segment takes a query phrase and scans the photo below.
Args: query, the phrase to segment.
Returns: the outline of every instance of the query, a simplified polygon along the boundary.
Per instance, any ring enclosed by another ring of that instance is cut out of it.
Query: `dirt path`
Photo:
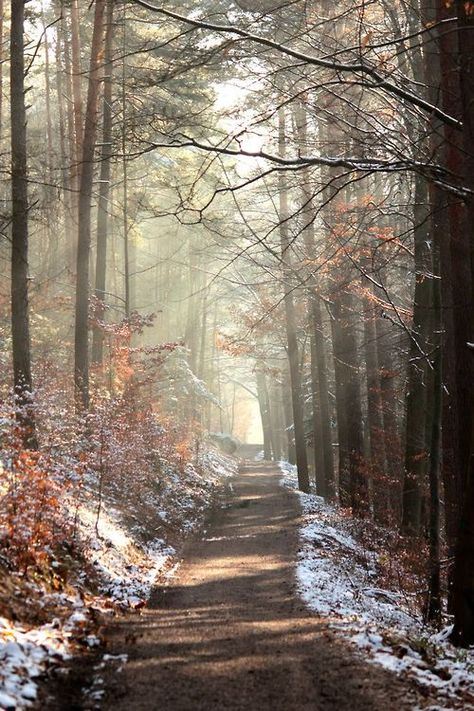
[[[190,543],[185,551],[183,563],[171,586],[157,591],[144,615],[131,617],[114,626],[109,635],[108,652],[115,654],[127,652],[129,659],[122,672],[106,680],[108,688],[102,708],[117,711],[161,710],[166,711],[222,711],[227,710],[288,711],[361,709],[379,711],[414,709],[420,702],[415,692],[386,671],[366,664],[329,630],[325,622],[307,612],[294,591],[294,564],[298,542],[297,535],[299,504],[296,496],[278,486],[279,475],[275,467],[254,464],[244,465],[232,484],[233,492],[215,515],[200,539]]]

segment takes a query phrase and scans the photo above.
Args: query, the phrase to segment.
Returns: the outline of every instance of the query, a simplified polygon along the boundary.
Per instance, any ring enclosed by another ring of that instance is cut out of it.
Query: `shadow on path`
[[[129,661],[115,679],[109,678],[106,698],[102,708],[115,710],[212,711],[216,710],[299,711],[360,709],[378,711],[412,709],[417,705],[415,693],[389,673],[367,665],[329,630],[325,621],[309,614],[294,592],[294,565],[298,542],[297,529],[300,512],[298,498],[278,485],[279,473],[269,464],[247,463],[232,483],[233,491],[215,514],[200,539],[189,543],[184,552],[184,561],[172,585],[156,589],[148,609],[140,616],[131,616],[115,624],[110,631],[107,650],[111,653],[128,653]]]

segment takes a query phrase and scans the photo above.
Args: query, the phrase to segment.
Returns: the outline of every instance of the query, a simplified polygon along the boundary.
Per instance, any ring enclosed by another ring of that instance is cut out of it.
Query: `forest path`
[[[114,710],[213,711],[302,711],[359,709],[378,711],[413,709],[421,703],[416,692],[387,671],[367,664],[328,628],[327,622],[307,611],[295,592],[295,563],[298,544],[299,501],[297,496],[279,486],[279,471],[273,465],[246,462],[233,480],[226,499],[215,513],[199,539],[190,542],[185,549],[183,562],[171,585],[157,589],[147,610],[118,622],[110,629],[107,652],[114,654],[127,653],[129,660],[118,674],[105,674],[106,692],[101,708]]]

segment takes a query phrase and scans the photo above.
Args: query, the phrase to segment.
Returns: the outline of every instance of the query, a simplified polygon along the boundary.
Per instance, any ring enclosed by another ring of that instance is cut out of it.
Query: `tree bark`
[[[458,244],[452,242],[452,247],[457,248],[452,257],[453,285],[463,292],[463,304],[469,304],[468,308],[459,309],[460,313],[454,312],[457,317],[456,358],[457,405],[459,416],[459,438],[460,486],[464,483],[466,493],[462,505],[462,512],[456,552],[453,587],[453,600],[455,620],[453,638],[456,643],[466,646],[474,643],[474,417],[474,353],[471,345],[474,339],[473,313],[474,309],[473,289],[474,277],[474,199],[470,196],[466,201],[466,211],[465,230],[459,235],[462,241]],[[457,11],[459,56],[460,95],[462,100],[463,144],[463,176],[465,186],[474,192],[474,154],[472,148],[474,144],[474,18],[472,4],[456,0],[453,10]],[[460,272],[463,276],[463,282],[455,282]],[[455,307],[457,294],[453,297]]]
[[[272,450],[273,460],[280,461],[284,455],[284,426],[282,422],[282,410],[279,399],[279,391],[280,393],[279,383],[274,379],[272,379],[272,383],[269,389],[269,395],[271,426]]]
[[[63,35],[62,26],[59,22],[56,26],[56,45],[55,49],[56,71],[55,75],[56,83],[56,92],[58,108],[59,146],[61,172],[62,194],[63,220],[64,227],[63,234],[63,241],[60,248],[65,252],[57,255],[56,256],[54,262],[56,269],[59,263],[63,264],[67,263],[69,255],[66,253],[67,247],[64,241],[72,233],[71,216],[71,205],[69,165],[71,160],[68,154],[66,137],[67,115],[64,109],[64,105],[68,103],[67,92],[67,84],[65,92],[62,64],[62,59],[66,52]],[[61,10],[61,4],[55,0],[55,10],[60,16]]]
[[[256,372],[256,379],[258,399],[262,426],[264,445],[264,460],[270,461],[272,457],[271,444],[271,425],[270,414],[268,404],[268,396],[265,375],[260,365],[257,365]]]
[[[72,0],[71,5],[71,53],[72,65],[71,69],[74,122],[75,152],[76,160],[76,169],[80,174],[80,162],[83,150],[84,124],[83,112],[82,83],[80,24],[78,0]]]
[[[10,56],[11,135],[11,192],[12,196],[11,253],[11,313],[14,392],[17,420],[20,426],[23,443],[26,448],[35,449],[37,445],[35,430],[35,421],[32,405],[33,385],[32,381],[29,326],[28,275],[28,209],[26,125],[24,39],[24,0],[11,0]]]
[[[415,176],[414,231],[415,273],[415,286],[408,371],[408,383],[406,397],[406,437],[402,516],[402,534],[419,536],[421,528],[421,509],[423,492],[425,488],[429,446],[426,440],[426,423],[429,383],[428,352],[430,347],[429,330],[430,325],[432,281],[432,259],[430,251],[431,237],[431,223],[429,213],[427,186],[423,177]]]
[[[122,113],[122,127],[121,131],[122,153],[122,169],[123,191],[122,219],[123,231],[124,261],[124,286],[125,314],[126,318],[130,318],[131,312],[135,305],[135,301],[132,297],[132,263],[135,270],[136,268],[135,255],[133,254],[133,245],[130,239],[129,219],[128,212],[129,208],[128,199],[128,174],[127,151],[126,120],[127,106],[126,85],[125,81],[126,77],[126,66],[125,59],[127,51],[126,38],[127,23],[126,22],[126,6],[125,3],[123,8],[122,49],[123,54],[122,67],[122,84],[121,91]],[[195,362],[192,368],[195,373],[197,369],[197,330],[195,335],[196,343],[196,349]]]
[[[112,145],[112,75],[113,71],[112,56],[113,22],[113,15],[114,5],[113,0],[107,0],[104,63],[103,111],[102,124],[102,136],[99,195],[97,225],[97,238],[95,278],[96,318],[100,321],[104,320],[107,260],[107,247],[109,224],[109,208],[111,169]],[[104,334],[100,325],[93,328],[92,361],[100,366],[103,361],[103,354]]]
[[[334,364],[335,396],[335,404],[337,424],[338,468],[338,495],[340,504],[344,507],[350,507],[349,449],[347,429],[346,412],[345,378],[343,332],[341,312],[340,294],[335,294],[333,300],[331,311],[331,325],[333,360]]]
[[[291,389],[296,459],[299,489],[308,493],[310,487],[304,426],[303,403],[301,378],[296,327],[296,316],[290,278],[290,241],[288,227],[289,210],[288,201],[288,189],[284,176],[280,171],[279,176],[279,206],[280,236],[284,290],[285,321],[288,359],[290,372]],[[286,135],[284,109],[280,108],[279,113],[279,153],[283,158],[286,148]]]
[[[328,495],[325,478],[324,448],[323,439],[323,426],[321,408],[321,402],[318,372],[318,355],[316,347],[315,326],[312,321],[307,325],[310,330],[310,364],[311,386],[312,418],[312,435],[313,457],[314,478],[316,485],[316,491],[318,495],[325,497]]]
[[[79,410],[88,409],[89,402],[88,306],[89,302],[89,265],[91,234],[91,209],[94,163],[94,153],[97,135],[99,90],[101,81],[101,66],[103,58],[103,40],[105,0],[96,0],[94,18],[86,113],[85,118],[79,196],[77,262],[76,302],[75,319],[75,379],[76,405]]]
[[[4,24],[4,0],[0,0],[0,143],[3,136],[3,72],[3,62],[4,58],[3,53],[3,46]]]
[[[366,516],[369,511],[369,497],[368,476],[364,454],[364,441],[362,427],[362,411],[360,389],[359,364],[357,353],[357,342],[353,320],[353,298],[348,287],[341,289],[334,304],[333,313],[336,329],[335,353],[334,354],[337,365],[336,378],[341,378],[340,388],[336,391],[336,397],[343,399],[338,404],[338,418],[341,413],[345,429],[345,441],[343,445],[346,449],[347,460],[343,460],[344,471],[340,472],[339,488],[341,502],[352,507],[354,514],[358,516]]]
[[[399,522],[401,519],[401,512],[400,508],[402,479],[402,452],[400,430],[397,416],[396,403],[397,394],[396,383],[396,369],[393,354],[392,334],[385,318],[378,316],[375,321],[377,344],[377,353],[380,375],[380,382],[383,417],[383,436],[387,462],[387,472],[391,482],[390,492],[391,509]]]
[[[433,361],[434,376],[433,381],[432,420],[430,446],[429,475],[430,506],[429,515],[429,588],[428,601],[426,613],[427,619],[438,625],[441,621],[442,600],[440,567],[441,553],[441,521],[440,488],[441,438],[443,403],[442,360],[442,345],[441,340],[442,318],[441,285],[439,279],[433,285],[432,303],[433,307],[433,322],[434,330],[433,343],[435,350]],[[440,244],[434,243],[434,251],[433,268],[436,275],[440,274],[439,263]]]
[[[319,391],[319,403],[321,415],[321,429],[324,467],[324,495],[333,501],[336,496],[336,490],[331,422],[332,418],[329,395],[328,372],[323,320],[321,306],[321,299],[313,293],[311,303],[311,310],[315,355],[317,359],[317,371]]]
[[[308,307],[311,337],[311,368],[313,412],[314,465],[318,494],[324,497],[335,498],[334,462],[331,429],[331,416],[329,402],[328,379],[321,307],[321,300],[318,294],[318,279],[313,275],[308,280]],[[303,169],[301,186],[302,198],[303,238],[308,259],[313,259],[316,253],[316,244],[315,221],[316,215],[311,187],[311,177],[309,169]],[[295,114],[299,145],[302,152],[306,150],[308,139],[308,131],[307,110],[305,104],[299,104]]]
[[[64,85],[65,91],[66,121],[67,129],[66,133],[68,154],[65,171],[68,189],[65,196],[65,209],[66,213],[65,226],[65,235],[66,239],[65,252],[66,261],[71,273],[73,273],[77,250],[76,240],[77,228],[77,220],[78,168],[79,159],[76,152],[72,72],[71,59],[71,49],[64,5],[64,0],[56,0],[59,4],[58,11],[61,15],[60,29],[58,28],[57,50],[59,47],[59,33],[62,39],[65,80]]]
[[[383,406],[381,392],[380,372],[376,342],[377,338],[375,321],[374,302],[367,296],[364,302],[364,344],[366,371],[368,423],[372,477],[372,495],[374,515],[375,520],[380,523],[386,523],[390,508],[389,483],[389,478],[386,474],[386,462],[385,443],[383,433]],[[372,288],[368,286],[369,292],[372,293]]]
[[[284,417],[287,446],[287,454],[288,462],[292,464],[296,464],[296,454],[293,422],[291,398],[291,386],[289,368],[285,367],[283,371],[283,377],[281,386],[282,396],[282,404]]]

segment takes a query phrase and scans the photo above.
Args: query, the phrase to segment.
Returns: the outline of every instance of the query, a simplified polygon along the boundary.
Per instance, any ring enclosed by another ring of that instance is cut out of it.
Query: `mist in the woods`
[[[244,0],[154,0],[0,0],[0,472],[0,708],[154,708],[158,696],[166,709],[243,709],[474,708],[474,442],[474,110],[474,4],[463,0],[346,0]],[[233,652],[210,630],[227,623]],[[304,682],[291,678],[296,665]]]

